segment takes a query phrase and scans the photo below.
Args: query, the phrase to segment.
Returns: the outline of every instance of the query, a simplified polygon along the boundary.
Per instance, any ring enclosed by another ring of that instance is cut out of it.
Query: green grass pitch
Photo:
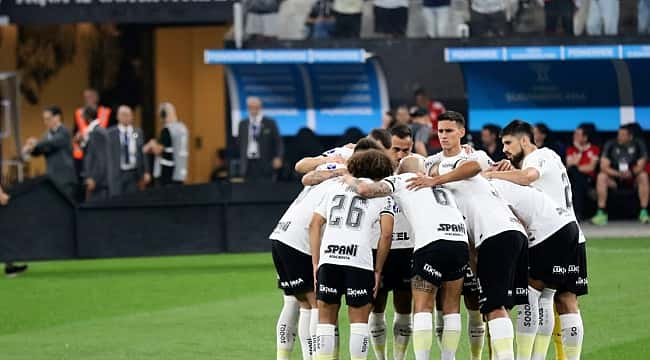
[[[275,287],[275,276],[270,253],[225,255],[53,262],[32,263],[29,272],[17,279],[0,279],[0,359],[20,360],[61,359],[175,359],[273,359],[275,355],[274,327],[281,302],[281,294]],[[650,262],[650,239],[595,239],[588,242],[590,294],[580,300],[586,329],[583,359],[650,359],[650,313],[647,306],[650,295]],[[347,359],[347,315],[342,315],[341,323],[343,359]],[[467,336],[464,332],[457,359],[468,359]],[[293,353],[293,359],[300,359],[298,342]]]

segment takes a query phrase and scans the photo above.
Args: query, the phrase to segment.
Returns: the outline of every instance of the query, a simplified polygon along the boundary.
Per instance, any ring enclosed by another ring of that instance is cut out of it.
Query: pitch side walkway
[[[650,225],[643,225],[635,221],[613,221],[604,226],[596,226],[584,221],[581,226],[587,238],[596,238],[627,237],[650,237]]]

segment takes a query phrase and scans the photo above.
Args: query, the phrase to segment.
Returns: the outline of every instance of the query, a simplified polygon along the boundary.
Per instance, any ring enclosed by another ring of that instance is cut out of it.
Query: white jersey
[[[321,154],[324,156],[330,157],[331,156],[339,156],[345,159],[346,160],[350,158],[353,154],[354,153],[354,149],[353,148],[345,147],[338,147],[331,149],[324,152]]]
[[[558,231],[566,225],[574,221],[573,217],[564,207],[559,205],[547,195],[538,189],[528,186],[523,186],[507,181],[496,179],[490,180],[490,182],[498,191],[502,199],[504,199],[514,213],[522,222],[527,230],[529,239],[528,246],[529,248],[537,245],[545,240]]]
[[[334,184],[340,183],[340,180],[335,178],[313,186],[306,186],[288,208],[268,238],[279,241],[301,252],[311,256],[311,249],[309,235],[309,227],[314,211]]]
[[[529,168],[533,168],[537,170],[539,174],[539,178],[530,185],[540,190],[549,196],[558,204],[571,214],[573,220],[577,222],[574,211],[572,201],[572,190],[566,168],[561,159],[555,152],[547,148],[541,148],[534,151],[524,158],[521,169],[524,170]],[[585,237],[580,229],[580,243],[585,242]]]
[[[465,216],[468,227],[469,233],[477,248],[481,245],[484,240],[509,230],[518,231],[525,235],[525,229],[492,185],[479,174],[471,178],[448,183],[443,186],[452,191],[461,212]],[[462,151],[458,155],[450,157],[441,155],[438,171],[441,176],[452,171],[464,161],[472,161],[485,162],[480,152],[474,152],[469,155]]]
[[[492,159],[484,151],[480,150],[474,150],[471,154],[467,153],[466,148],[463,147],[461,150],[461,154],[472,156],[472,160],[478,162],[482,170],[486,170],[494,163]],[[439,165],[444,157],[443,153],[442,151],[430,156],[425,159],[425,172],[428,176],[435,165]]]
[[[462,215],[457,206],[453,195],[446,189],[441,187],[407,190],[407,180],[418,175],[412,173],[404,173],[381,180],[392,188],[392,195],[397,204],[403,211],[415,234],[415,243],[414,247],[416,251],[421,248],[438,240],[444,240],[468,242],[465,223]]]
[[[380,215],[387,215],[394,216],[393,208],[395,202],[389,197],[367,199],[357,195],[349,186],[337,181],[328,192],[314,212],[326,218],[326,223],[321,242],[319,265],[326,264],[344,265],[373,271],[372,245],[377,242],[380,232]]]

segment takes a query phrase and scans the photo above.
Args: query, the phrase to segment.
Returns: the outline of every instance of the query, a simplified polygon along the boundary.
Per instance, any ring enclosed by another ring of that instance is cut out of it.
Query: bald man
[[[247,100],[247,108],[249,117],[241,121],[239,125],[240,171],[241,175],[245,177],[247,181],[268,181],[275,180],[277,171],[283,166],[284,145],[276,123],[272,118],[263,115],[262,106],[262,101],[257,97],[249,97]]]
[[[132,109],[128,106],[122,105],[118,108],[117,115],[118,124],[108,130],[109,144],[109,148],[111,153],[109,166],[111,169],[109,183],[109,194],[113,196],[136,192],[138,189],[143,187],[151,181],[149,166],[147,159],[143,152],[144,143],[144,139],[142,130],[133,126],[134,115]]]

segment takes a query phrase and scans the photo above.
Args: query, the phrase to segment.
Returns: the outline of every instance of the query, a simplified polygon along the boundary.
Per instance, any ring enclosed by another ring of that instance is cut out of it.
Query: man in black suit
[[[111,177],[112,169],[108,166],[111,162],[111,153],[109,148],[108,131],[101,126],[95,109],[87,107],[84,111],[84,120],[89,121],[88,130],[88,139],[84,149],[84,164],[82,174],[86,188],[86,200],[99,200],[107,198],[109,194],[109,180]]]
[[[118,108],[117,115],[118,125],[108,129],[110,156],[111,161],[109,165],[111,169],[109,183],[109,192],[111,196],[136,192],[139,187],[143,187],[151,181],[148,163],[143,151],[144,141],[143,133],[141,129],[133,127],[133,111],[128,105],[123,105]]]
[[[271,118],[267,117],[262,114],[262,103],[260,99],[256,97],[247,97],[248,118],[240,122],[239,127],[240,163],[240,173],[249,181],[255,181],[274,180],[276,173],[283,165],[283,156],[284,146],[275,121]]]
[[[39,140],[35,138],[28,138],[23,149],[23,157],[44,155],[46,159],[47,169],[47,174],[70,198],[74,198],[75,190],[77,182],[72,154],[71,136],[69,131],[62,124],[62,113],[60,108],[56,106],[52,106],[45,109],[42,114],[44,123],[48,130],[44,136]]]

